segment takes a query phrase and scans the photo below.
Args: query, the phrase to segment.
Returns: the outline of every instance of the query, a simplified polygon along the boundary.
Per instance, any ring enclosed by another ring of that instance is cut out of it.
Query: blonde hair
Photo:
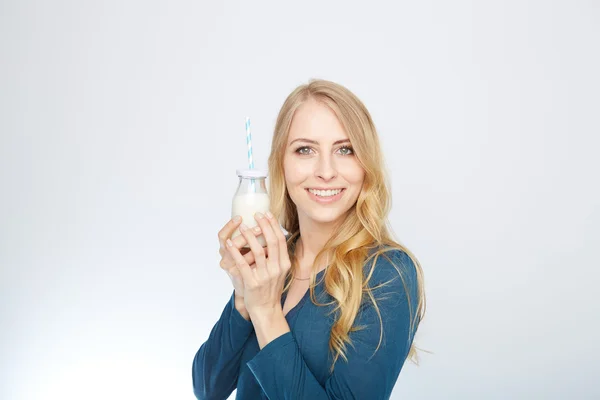
[[[287,97],[277,117],[268,164],[269,174],[269,190],[271,209],[284,228],[290,232],[288,243],[292,264],[287,276],[284,291],[288,290],[292,281],[291,277],[297,266],[295,251],[295,242],[300,233],[297,209],[286,188],[283,163],[291,123],[296,110],[307,100],[315,100],[329,107],[336,115],[349,137],[356,158],[365,172],[363,186],[356,203],[317,256],[314,263],[310,283],[310,295],[312,302],[320,306],[335,304],[333,312],[339,312],[330,332],[329,349],[334,354],[331,371],[340,356],[347,361],[346,352],[347,344],[352,344],[348,334],[361,328],[353,326],[364,296],[368,296],[379,317],[381,332],[376,352],[382,342],[383,328],[382,318],[371,288],[368,284],[373,270],[363,276],[363,269],[368,261],[373,260],[373,268],[378,257],[388,251],[396,249],[403,251],[410,257],[416,267],[418,290],[418,299],[411,299],[402,273],[397,268],[407,293],[409,308],[412,312],[411,301],[418,301],[415,315],[411,315],[410,332],[414,332],[415,325],[423,318],[425,311],[425,300],[422,269],[414,255],[403,246],[392,239],[387,218],[391,203],[391,197],[378,136],[369,112],[360,100],[346,88],[333,82],[322,80],[312,80],[307,84],[299,86]],[[314,295],[315,280],[315,267],[326,254],[333,254],[324,275],[325,291],[335,300],[327,304],[318,304]],[[407,357],[418,365],[417,349],[413,343]]]

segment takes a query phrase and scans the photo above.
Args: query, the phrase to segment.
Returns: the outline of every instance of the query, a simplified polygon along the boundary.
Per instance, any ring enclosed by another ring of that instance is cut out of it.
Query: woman
[[[343,86],[327,81],[315,80],[294,90],[285,101],[277,119],[269,162],[271,213],[255,215],[259,227],[250,230],[234,218],[219,232],[221,265],[229,274],[235,290],[208,339],[199,349],[193,361],[193,383],[195,396],[200,399],[225,399],[237,388],[237,399],[388,399],[406,358],[417,359],[412,341],[425,310],[422,273],[418,262],[403,246],[393,241],[386,225],[390,202],[378,137],[370,115],[360,100]],[[255,238],[264,235],[267,245],[264,249]],[[231,240],[231,235],[238,226],[242,234]],[[287,240],[280,228],[280,223],[290,233]],[[241,250],[247,243],[251,249],[243,255]]]

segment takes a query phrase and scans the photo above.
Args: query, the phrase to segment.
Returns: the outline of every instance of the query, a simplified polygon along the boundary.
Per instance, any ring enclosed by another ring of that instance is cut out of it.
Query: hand
[[[222,257],[219,264],[222,269],[226,271],[231,280],[235,290],[236,295],[242,298],[244,297],[244,286],[242,277],[235,261],[225,247],[226,241],[230,240],[232,234],[238,227],[242,221],[238,215],[231,220],[219,231],[218,236],[220,247],[219,253]],[[255,260],[254,255],[249,248],[242,248],[248,243],[245,236],[239,235],[232,240],[234,247],[239,250],[246,263],[254,268]],[[262,233],[261,229],[257,226],[251,230],[253,239]]]
[[[281,308],[281,298],[286,275],[291,266],[285,237],[276,219],[269,212],[266,217],[259,213],[254,216],[267,243],[266,249],[260,245],[252,231],[241,224],[240,229],[241,235],[245,238],[249,245],[255,261],[254,269],[246,259],[247,255],[242,255],[234,241],[226,239],[227,249],[241,274],[244,287],[244,300],[246,308],[250,315],[263,312],[270,312]]]

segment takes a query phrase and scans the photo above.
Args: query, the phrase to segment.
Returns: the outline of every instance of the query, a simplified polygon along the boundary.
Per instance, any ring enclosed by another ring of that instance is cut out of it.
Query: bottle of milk
[[[236,172],[239,178],[239,184],[233,199],[232,206],[232,217],[237,215],[241,216],[244,224],[250,228],[258,225],[253,215],[258,212],[265,214],[269,209],[270,204],[266,186],[267,172],[255,169],[248,169],[246,170],[237,170]],[[264,247],[266,246],[265,238],[261,235],[257,237],[259,243]],[[232,236],[233,239],[241,233],[236,229]]]

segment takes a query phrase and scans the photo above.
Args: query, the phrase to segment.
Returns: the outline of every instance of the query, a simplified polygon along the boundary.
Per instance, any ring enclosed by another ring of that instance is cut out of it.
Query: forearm
[[[278,337],[265,346],[247,365],[268,398],[273,399],[320,400],[355,398],[353,399],[371,399],[371,396],[329,396],[326,388],[321,385],[307,365],[291,332]]]
[[[263,349],[268,343],[290,331],[290,328],[280,306],[275,308],[267,310],[254,310],[249,314],[252,321],[260,349]]]
[[[208,398],[226,398],[235,387],[237,381],[241,358],[244,346],[253,329],[252,324],[241,316],[235,309],[235,300],[232,295],[220,318],[211,331],[209,337],[202,345],[195,355],[192,368],[194,392],[199,399]]]
[[[250,321],[250,316],[245,306],[244,299],[244,298],[235,293],[235,307],[245,320]]]

